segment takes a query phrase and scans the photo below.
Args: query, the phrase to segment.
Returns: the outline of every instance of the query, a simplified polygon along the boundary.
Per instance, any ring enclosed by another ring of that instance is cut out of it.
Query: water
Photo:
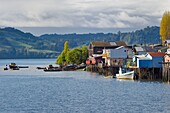
[[[128,81],[124,81],[113,79],[106,79],[96,73],[84,72],[78,71],[80,72],[44,72],[41,70],[37,70],[34,68],[38,65],[45,65],[54,63],[56,59],[27,60],[21,59],[23,60],[12,60],[19,65],[28,65],[28,63],[31,68],[12,71],[13,70],[3,71],[2,69],[5,64],[9,64],[9,60],[0,60],[0,113],[77,113],[140,113],[166,113],[170,112],[170,85],[162,83],[156,82],[146,82]]]

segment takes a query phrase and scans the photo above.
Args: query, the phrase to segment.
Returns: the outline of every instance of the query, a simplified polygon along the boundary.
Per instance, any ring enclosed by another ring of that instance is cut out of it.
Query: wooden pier
[[[164,81],[169,83],[170,81],[170,62],[162,62],[163,67],[162,70],[162,76],[163,78],[162,77],[163,81]]]

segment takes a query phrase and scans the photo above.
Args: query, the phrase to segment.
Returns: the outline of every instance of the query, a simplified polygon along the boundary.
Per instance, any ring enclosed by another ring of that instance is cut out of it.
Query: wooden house
[[[92,62],[94,64],[95,63],[104,62],[106,61],[102,58],[103,50],[104,49],[112,49],[122,46],[127,46],[125,42],[121,41],[117,42],[91,42],[89,46],[89,58]]]
[[[105,64],[106,62],[109,66],[112,65],[118,65],[122,66],[123,64],[123,60],[130,58],[132,58],[133,55],[132,48],[130,48],[125,46],[121,46],[113,49],[104,49],[103,52],[103,56],[102,56],[105,60]]]

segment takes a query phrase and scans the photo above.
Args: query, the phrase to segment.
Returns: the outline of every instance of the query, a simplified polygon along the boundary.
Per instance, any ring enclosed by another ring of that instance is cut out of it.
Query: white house
[[[122,46],[119,47],[114,49],[104,49],[103,51],[103,55],[101,56],[105,59],[105,63],[107,63],[110,67],[111,63],[111,59],[115,59],[113,60],[117,59],[117,60],[119,59],[123,59],[132,58],[133,54],[132,49]],[[116,61],[115,62],[116,64]]]

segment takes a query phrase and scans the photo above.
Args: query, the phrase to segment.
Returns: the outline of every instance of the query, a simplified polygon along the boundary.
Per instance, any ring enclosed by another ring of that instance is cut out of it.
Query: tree
[[[67,56],[66,59],[68,63],[73,63],[80,64],[81,62],[82,56],[82,52],[81,48],[76,48],[72,49],[71,51],[69,51]]]
[[[66,55],[69,50],[69,45],[67,40],[64,44],[64,54]]]
[[[163,44],[165,40],[170,39],[170,12],[169,11],[165,11],[167,12],[164,12],[160,25],[160,37],[161,35],[162,44]]]
[[[56,61],[56,64],[60,64],[59,65],[63,64],[64,60],[65,60],[64,53],[63,51],[58,57]]]
[[[69,51],[66,57],[66,61],[69,63],[74,63],[78,64],[85,63],[86,60],[88,56],[88,50],[86,46],[82,46],[82,48],[78,47],[73,49]]]
[[[85,62],[88,57],[88,50],[87,46],[82,46],[82,62],[85,63]]]
[[[59,65],[66,63],[66,60],[67,54],[69,51],[69,45],[67,40],[64,44],[64,49],[58,57],[56,61],[56,64],[61,64]]]

